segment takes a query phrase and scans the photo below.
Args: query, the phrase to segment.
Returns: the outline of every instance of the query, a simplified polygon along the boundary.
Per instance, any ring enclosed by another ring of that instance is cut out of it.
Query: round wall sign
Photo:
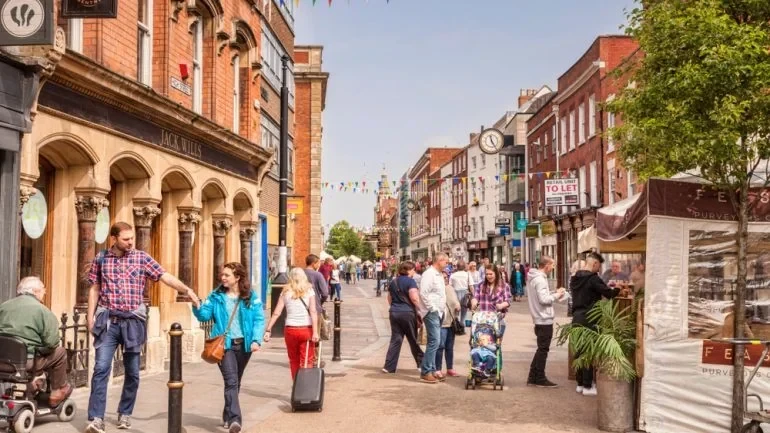
[[[103,207],[97,215],[95,226],[95,241],[100,244],[105,242],[109,233],[110,223],[110,219],[109,210],[107,207]]]
[[[36,33],[43,26],[45,15],[45,11],[43,5],[40,0],[8,0],[5,4],[0,12],[0,23],[7,32],[13,36],[19,38],[26,38]]]
[[[22,208],[22,225],[25,232],[30,239],[38,239],[43,233],[47,224],[47,205],[44,194],[40,190],[34,189],[34,193],[24,205]]]

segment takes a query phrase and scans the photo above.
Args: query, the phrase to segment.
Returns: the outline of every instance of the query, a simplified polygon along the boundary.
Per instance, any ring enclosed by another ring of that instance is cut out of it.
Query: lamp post
[[[271,308],[276,305],[283,287],[288,283],[287,266],[287,210],[288,188],[288,107],[289,91],[287,85],[287,77],[290,58],[285,55],[281,58],[282,64],[282,81],[280,106],[281,114],[279,157],[279,256],[277,266],[278,273],[272,282],[271,303]],[[275,323],[272,334],[279,337],[283,335],[284,319],[282,318]]]

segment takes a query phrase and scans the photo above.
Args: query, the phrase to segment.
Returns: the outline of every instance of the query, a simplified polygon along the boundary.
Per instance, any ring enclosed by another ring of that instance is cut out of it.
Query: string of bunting
[[[295,7],[295,8],[299,8],[300,4],[300,0],[293,0]],[[280,0],[280,6],[284,6],[287,1],[293,1],[291,0]],[[333,0],[328,0],[328,6],[331,7],[333,2]],[[318,0],[312,0],[312,5],[315,6]],[[386,0],[386,3],[389,3],[390,0]],[[350,0],[347,0],[348,4],[350,4]],[[369,0],[366,0],[367,5],[369,2]]]

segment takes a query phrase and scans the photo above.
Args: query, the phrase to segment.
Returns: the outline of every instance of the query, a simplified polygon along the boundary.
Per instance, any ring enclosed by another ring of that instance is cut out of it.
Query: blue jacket
[[[265,318],[262,304],[257,298],[256,292],[252,290],[249,306],[242,300],[239,301],[239,319],[244,338],[244,351],[250,351],[252,341],[261,346],[265,329]],[[201,304],[200,308],[193,307],[193,313],[200,322],[210,321],[213,317],[214,322],[211,333],[210,338],[224,334],[231,313],[226,309],[226,294],[220,290],[221,285],[211,293]],[[231,337],[225,336],[225,350],[231,349]]]

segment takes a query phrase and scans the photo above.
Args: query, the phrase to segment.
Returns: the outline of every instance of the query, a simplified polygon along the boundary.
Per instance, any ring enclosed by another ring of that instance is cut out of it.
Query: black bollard
[[[182,380],[182,339],[183,332],[180,323],[173,323],[169,332],[170,340],[170,353],[169,380],[167,384],[169,390],[168,399],[168,433],[182,433],[182,400],[184,383]]]
[[[341,361],[341,343],[340,339],[341,333],[341,315],[340,310],[341,306],[341,302],[339,299],[334,301],[334,335],[333,356],[332,361]]]

